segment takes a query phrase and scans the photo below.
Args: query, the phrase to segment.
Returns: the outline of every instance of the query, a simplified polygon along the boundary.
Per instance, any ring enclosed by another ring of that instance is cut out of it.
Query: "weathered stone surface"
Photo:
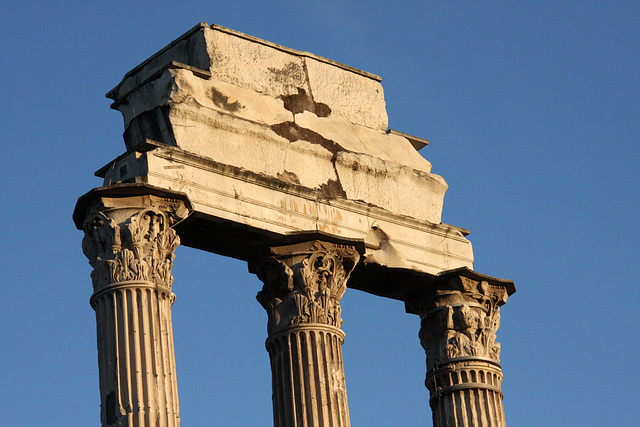
[[[344,65],[313,54],[292,49],[216,25],[201,23],[180,37],[127,74],[118,86],[108,93],[108,97],[114,100],[117,105],[125,101],[129,94],[155,78],[156,74],[169,67],[172,61],[203,71],[216,79],[276,98],[297,95],[300,90],[317,98],[316,102],[322,103],[333,102],[332,114],[366,126],[383,130],[387,128],[387,117],[380,77]]]
[[[330,106],[332,115],[373,129],[386,130],[388,126],[388,120],[382,86],[379,82],[373,79],[364,79],[359,75],[347,70],[336,67],[328,68],[326,64],[318,60],[309,58],[305,61],[311,93],[315,102]]]
[[[381,78],[306,52],[300,52],[214,25],[200,24],[128,73],[108,95],[124,116],[126,152],[97,172],[106,185],[80,198],[73,220],[85,233],[83,249],[94,269],[92,305],[96,309],[103,425],[177,425],[179,421],[171,322],[173,252],[179,243],[248,261],[265,285],[257,298],[269,314],[267,348],[271,357],[275,425],[349,426],[349,419],[343,363],[340,298],[348,287],[404,301],[408,311],[421,315],[421,342],[427,355],[427,381],[435,426],[504,426],[497,332],[500,306],[514,290],[513,283],[472,272],[473,254],[466,230],[441,223],[442,204],[447,185],[443,178],[431,172],[431,164],[416,152],[429,142],[388,128]]]
[[[386,133],[387,121],[383,92],[378,77],[305,52],[300,52],[216,26],[201,25],[128,74],[120,85],[109,94],[125,119],[125,139],[129,149],[134,149],[149,139],[175,146],[200,156],[278,179],[282,178],[321,192],[323,197],[329,199],[344,198],[383,208],[395,213],[439,224],[446,184],[440,176],[430,174],[431,164],[418,154],[408,139],[396,133]],[[400,188],[412,197],[401,196],[401,203],[393,203],[388,194]],[[342,167],[338,177],[339,158],[350,159],[349,168]],[[331,156],[320,156],[316,146],[324,148]],[[207,49],[203,52],[185,53],[183,49]],[[398,176],[398,183],[379,191],[394,180],[394,173]],[[366,155],[361,157],[349,156],[349,152]],[[316,169],[312,175],[308,173],[310,164]],[[343,180],[350,184],[348,189],[341,185]],[[312,153],[308,160],[303,160],[307,153]]]
[[[219,218],[227,224],[241,224],[253,230],[262,230],[284,236],[310,230],[319,231],[346,238],[370,240],[365,253],[365,262],[393,267],[403,267],[435,274],[444,270],[473,265],[472,244],[464,237],[463,230],[444,224],[435,224],[392,213],[385,209],[342,198],[333,199],[326,196],[336,189],[329,184],[315,190],[295,184],[293,176],[284,176],[286,172],[294,171],[301,183],[311,184],[318,166],[305,169],[314,160],[301,151],[295,152],[306,163],[297,168],[288,163],[293,156],[288,153],[286,166],[279,171],[283,176],[277,180],[205,159],[171,146],[149,144],[144,152],[135,152],[124,156],[104,170],[105,184],[138,180],[158,187],[186,193],[193,205],[194,211],[209,218]],[[249,259],[254,248],[246,244],[234,251],[229,247],[228,240],[224,232],[226,225],[203,241],[198,237],[204,234],[200,227],[192,236],[182,234],[183,244],[221,252],[215,245],[217,238],[225,243],[223,253],[242,259]],[[188,228],[201,219],[191,218],[180,225]],[[313,156],[328,156],[319,145],[301,146],[314,147],[320,151]],[[348,164],[336,162],[338,171],[349,168]],[[259,237],[251,234],[251,240],[259,244]],[[350,191],[351,185],[346,180],[342,185]],[[267,244],[272,237],[265,237],[263,243]]]
[[[132,119],[145,112],[150,111],[160,105],[175,104],[184,104],[196,109],[209,109],[268,126],[293,120],[293,112],[286,110],[282,99],[270,96],[242,87],[227,83],[214,77],[204,79],[197,75],[190,69],[165,69],[158,77],[127,96],[127,102],[118,106],[125,120],[125,127],[128,127]]]
[[[359,154],[348,152],[339,152],[336,157],[336,170],[346,198],[352,200],[361,200],[386,210],[394,210],[401,214],[431,222],[440,223],[441,212],[439,204],[434,199],[441,201],[448,186],[440,176],[406,168],[396,163],[382,161],[378,158],[365,154]],[[377,197],[373,201],[368,195],[375,192]],[[421,200],[422,204],[416,204],[415,200]]]
[[[382,131],[351,123],[345,119],[330,117],[319,117],[310,111],[306,111],[295,115],[295,123],[300,127],[311,131],[332,142],[336,145],[335,150],[341,152],[345,151],[370,155],[384,161],[394,162],[401,166],[415,169],[427,173],[431,172],[431,164],[418,153],[411,145],[407,139]]]
[[[199,25],[126,75],[121,84],[109,94],[125,119],[125,139],[128,149],[138,153],[122,156],[103,170],[106,186],[120,182],[143,182],[189,194],[198,217],[214,218],[248,226],[254,231],[284,235],[307,231],[320,231],[346,238],[364,238],[376,227],[387,235],[385,249],[369,249],[365,257],[368,263],[391,262],[388,266],[413,268],[431,273],[462,266],[473,267],[472,247],[460,229],[441,223],[442,203],[448,185],[440,176],[431,173],[431,164],[415,150],[427,142],[393,131],[387,131],[383,92],[378,77],[308,53],[296,51],[217,26]],[[184,244],[205,247],[203,242],[193,242],[187,237]],[[230,251],[231,256],[251,256]]]
[[[332,115],[345,118],[352,122],[383,130],[387,128],[387,117],[382,87],[379,82],[379,77],[328,60],[309,53],[294,50],[214,25],[210,27],[205,27],[204,32],[211,63],[210,71],[214,77],[227,82],[278,98],[296,95],[303,91],[316,102],[330,106]]]
[[[299,88],[309,92],[307,73],[305,69],[305,57],[290,49],[278,48],[270,43],[232,31],[227,31],[218,26],[208,27],[204,28],[204,35],[207,42],[207,49],[210,59],[210,70],[213,76],[221,80],[277,98],[283,96],[297,94]]]

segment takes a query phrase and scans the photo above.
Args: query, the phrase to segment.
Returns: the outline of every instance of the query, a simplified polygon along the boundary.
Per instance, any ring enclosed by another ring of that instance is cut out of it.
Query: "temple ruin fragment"
[[[272,370],[274,426],[348,426],[350,422],[342,350],[343,339],[340,299],[350,288],[405,302],[407,312],[420,316],[419,338],[426,354],[426,381],[434,426],[505,426],[501,387],[500,346],[496,341],[501,306],[515,290],[513,282],[474,272],[473,254],[466,230],[440,221],[447,182],[431,171],[431,164],[417,152],[428,141],[389,129],[380,77],[306,52],[297,51],[225,28],[201,23],[131,70],[107,95],[124,117],[126,151],[95,173],[105,182],[78,199],[73,218],[78,229],[84,231],[82,249],[92,267],[93,294],[90,302],[96,313],[102,426],[178,426],[180,421],[171,313],[174,297],[171,271],[175,250],[179,244],[244,260],[263,286],[256,298],[267,314],[266,347]]]

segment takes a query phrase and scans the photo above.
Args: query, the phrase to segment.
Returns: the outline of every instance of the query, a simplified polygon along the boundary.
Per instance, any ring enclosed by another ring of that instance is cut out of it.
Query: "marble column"
[[[506,425],[502,399],[501,383],[503,378],[500,363],[500,345],[496,341],[496,334],[500,321],[500,307],[515,290],[512,282],[481,275],[467,269],[454,272],[445,274],[426,287],[423,294],[407,302],[408,311],[421,315],[421,326],[419,336],[427,357],[427,372],[425,384],[430,394],[430,403],[433,413],[433,426],[438,427],[501,427]]]
[[[342,323],[340,301],[346,289],[348,277],[360,258],[358,252],[351,246],[329,243],[316,240],[294,245],[272,248],[272,255],[261,262],[256,271],[264,286],[257,298],[268,314],[268,338],[265,344],[271,359],[274,418],[274,426],[337,426],[350,426],[342,352],[344,334],[340,328]]]
[[[83,251],[92,267],[93,294],[89,302],[96,312],[100,393],[101,397],[101,420],[103,426],[178,426],[180,422],[171,314],[171,307],[175,299],[172,289],[173,279],[171,273],[175,249],[179,244],[179,238],[170,226],[185,217],[188,212],[182,200],[146,194],[135,194],[146,189],[127,186],[128,191],[123,196],[122,187],[114,189],[99,189],[80,199],[84,216],[83,227],[85,234],[82,244]]]

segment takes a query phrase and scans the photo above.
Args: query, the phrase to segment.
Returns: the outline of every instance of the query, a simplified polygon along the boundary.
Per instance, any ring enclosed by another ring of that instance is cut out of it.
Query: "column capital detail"
[[[419,337],[427,357],[427,372],[425,384],[430,394],[430,405],[433,410],[433,424],[437,427],[452,426],[505,427],[505,421],[501,390],[502,376],[500,364],[500,344],[495,341],[500,321],[499,307],[506,303],[508,296],[515,292],[513,281],[500,279],[480,274],[467,268],[460,268],[455,270],[446,271],[434,276],[418,278],[412,293],[405,301],[408,312],[418,314],[421,318]]]
[[[257,268],[257,275],[264,284],[263,289],[257,294],[257,299],[269,314],[268,328],[269,336],[291,327],[313,324],[322,324],[339,328],[342,323],[340,306],[339,302],[346,290],[348,279],[360,256],[357,250],[351,246],[316,240],[299,244],[271,248],[271,256],[264,258]]]
[[[504,304],[512,291],[512,282],[499,280],[477,274],[465,274],[471,270],[454,274],[448,274],[429,286],[421,296],[413,299],[409,305],[413,311],[421,316],[420,341],[427,354],[428,371],[432,371],[445,364],[457,361],[474,360],[484,360],[489,363],[500,364],[500,344],[496,342],[496,335],[500,322],[500,306]]]
[[[111,285],[146,282],[153,287],[162,288],[170,293],[173,280],[171,273],[175,250],[181,241],[171,226],[188,216],[188,208],[182,199],[148,194],[118,194],[100,189],[84,199],[82,228],[85,234],[82,243],[83,251],[93,269],[91,275],[95,295]]]

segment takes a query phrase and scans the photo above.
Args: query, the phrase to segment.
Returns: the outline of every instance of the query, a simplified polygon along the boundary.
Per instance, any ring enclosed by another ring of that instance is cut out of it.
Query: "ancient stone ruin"
[[[267,346],[273,377],[273,413],[275,426],[349,426],[349,415],[342,353],[341,298],[349,287],[405,302],[407,312],[421,316],[420,337],[427,359],[426,381],[435,426],[504,426],[501,386],[500,345],[495,341],[500,318],[499,308],[515,290],[513,282],[473,272],[473,254],[466,230],[440,221],[447,183],[418,152],[428,141],[389,129],[380,77],[306,52],[297,51],[222,27],[200,23],[125,75],[120,84],[107,94],[124,118],[126,152],[96,172],[105,183],[79,198],[74,214],[75,225],[84,232],[82,247],[93,269],[91,306],[96,310],[102,426],[176,426],[180,424],[171,314],[174,251],[180,244],[244,260],[264,285],[256,298],[268,314]]]

